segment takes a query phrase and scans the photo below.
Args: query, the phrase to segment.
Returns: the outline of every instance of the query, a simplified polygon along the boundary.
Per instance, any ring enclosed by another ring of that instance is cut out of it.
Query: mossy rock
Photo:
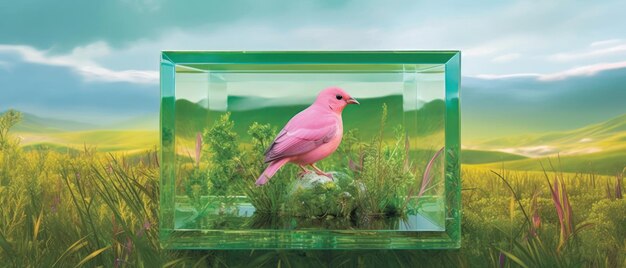
[[[344,217],[350,214],[354,203],[354,182],[351,177],[344,173],[338,172],[329,172],[333,175],[333,179],[326,176],[308,173],[298,179],[294,180],[288,188],[291,191],[288,193],[289,205],[289,210],[293,216],[312,218],[329,216],[336,217]]]

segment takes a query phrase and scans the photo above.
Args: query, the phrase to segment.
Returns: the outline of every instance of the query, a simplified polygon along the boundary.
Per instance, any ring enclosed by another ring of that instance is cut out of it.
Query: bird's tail
[[[283,159],[272,161],[262,174],[259,177],[256,182],[256,185],[259,186],[265,184],[280,168],[288,162],[288,159]]]

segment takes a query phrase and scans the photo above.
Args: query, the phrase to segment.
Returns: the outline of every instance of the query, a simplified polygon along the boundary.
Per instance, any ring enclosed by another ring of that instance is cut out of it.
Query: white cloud
[[[49,51],[39,50],[30,46],[20,45],[0,45],[0,53],[7,53],[20,55],[22,59],[27,62],[46,65],[66,67],[71,69],[83,77],[86,81],[103,82],[124,82],[142,84],[158,84],[158,72],[149,70],[114,70],[103,67],[96,63],[95,59],[112,55],[111,51],[107,44],[103,42],[96,42],[86,46],[74,48],[71,53],[62,55],[50,55]]]
[[[563,80],[571,77],[584,76],[592,76],[599,72],[609,70],[615,69],[626,68],[626,61],[620,61],[622,62],[602,63],[596,64],[578,67],[559,72],[549,74],[541,75],[538,79],[542,81],[548,81]]]
[[[544,74],[536,73],[523,73],[501,74],[487,74],[469,75],[468,77],[490,80],[518,78],[530,77],[542,81],[552,81],[563,80],[571,77],[592,76],[602,71],[624,68],[626,68],[626,61],[620,62],[602,63],[577,67],[557,72]]]
[[[534,77],[536,78],[541,76],[541,74],[535,73],[516,73],[512,74],[487,74],[471,75],[467,76],[470,77],[488,80],[506,79],[515,78],[519,78]]]
[[[95,81],[118,82],[126,82],[144,84],[157,84],[159,80],[159,76],[158,72],[154,71],[136,70],[128,70],[116,71],[101,67],[97,66],[85,66],[76,70],[88,81]]]
[[[618,43],[622,42],[621,41],[621,39],[607,39],[609,40],[604,40],[592,42],[590,45],[590,47],[594,47],[610,45]]]
[[[331,8],[321,5],[284,5],[290,12],[262,13],[230,19],[217,19],[192,25],[180,24],[161,28],[154,36],[148,31],[132,36],[108,52],[116,57],[99,57],[90,64],[112,70],[129,70],[115,75],[105,72],[100,76],[84,71],[94,79],[103,80],[105,76],[118,80],[122,77],[138,77],[142,82],[144,73],[138,73],[131,70],[157,70],[159,52],[163,49],[228,50],[328,50],[409,49],[426,50],[461,49],[463,57],[463,73],[472,74],[502,72],[506,73],[553,72],[573,66],[590,63],[575,60],[547,62],[546,54],[558,51],[570,53],[558,57],[570,57],[571,52],[586,53],[590,50],[605,49],[625,40],[613,39],[608,40],[590,39],[599,36],[611,36],[619,27],[609,23],[620,11],[623,4],[591,5],[569,5],[559,1],[517,1],[483,7],[464,6],[458,9],[450,10],[439,4],[405,1],[375,7],[355,1],[348,1],[340,6]],[[144,12],[163,11],[164,7],[156,0],[123,0],[127,9],[136,9]],[[577,44],[582,46],[582,52],[562,50]],[[373,12],[378,19],[373,20],[368,16],[362,16]],[[493,64],[512,61],[516,64]],[[106,52],[109,47],[101,46],[102,52]],[[569,14],[584,14],[575,18]],[[152,73],[154,79],[152,83],[156,83],[156,73]]]
[[[461,49],[463,57],[463,74],[482,74],[474,77],[486,79],[496,79],[535,76],[556,79],[555,73],[573,66],[587,64],[583,61],[566,60],[548,62],[543,51],[548,50],[552,51],[576,43],[589,47],[584,50],[600,51],[594,53],[615,53],[616,46],[626,45],[625,40],[615,39],[592,42],[588,39],[582,40],[583,35],[560,35],[559,29],[545,32],[537,31],[535,27],[548,27],[542,24],[534,23],[521,27],[507,25],[511,17],[523,17],[529,22],[527,11],[539,9],[545,13],[560,12],[559,5],[548,4],[540,5],[519,3],[503,7],[505,12],[488,19],[471,19],[467,17],[443,18],[439,16],[427,16],[418,24],[408,24],[403,17],[395,18],[387,23],[396,27],[374,24],[357,27],[351,24],[323,24],[301,23],[280,28],[270,23],[245,19],[217,27],[204,25],[184,28],[167,28],[161,35],[150,38],[140,38],[123,46],[112,48],[104,42],[98,42],[77,48],[63,55],[54,55],[48,51],[35,49],[28,46],[0,46],[0,53],[4,50],[16,52],[28,61],[71,68],[87,81],[104,81],[158,84],[158,59],[161,50],[362,50],[399,50],[404,49],[427,50]],[[588,51],[560,55],[566,59],[571,54],[590,53]],[[497,27],[492,27],[494,19],[498,21]],[[510,73],[498,75],[488,73]],[[516,64],[503,64],[512,61]]]
[[[506,54],[498,56],[492,59],[493,62],[501,63],[502,62],[509,62],[517,59],[521,57],[521,54],[517,53],[508,53],[510,54]]]
[[[616,39],[612,39],[614,40],[609,40],[597,42],[592,43],[589,50],[579,52],[565,53],[559,53],[551,55],[548,59],[554,61],[573,61],[591,58],[605,56],[613,55],[626,54],[626,42],[621,42]],[[615,44],[613,46],[607,47],[606,46],[611,44]]]

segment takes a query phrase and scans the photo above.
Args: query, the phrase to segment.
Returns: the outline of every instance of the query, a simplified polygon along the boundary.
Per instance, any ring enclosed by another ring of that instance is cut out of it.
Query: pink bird
[[[323,175],[332,178],[330,174],[324,172],[314,165],[315,163],[331,155],[338,147],[341,141],[343,133],[342,114],[343,109],[349,104],[358,104],[360,103],[340,88],[332,87],[321,91],[313,104],[293,117],[279,133],[273,142],[265,152],[265,162],[270,164],[256,181],[256,185],[264,185],[282,166],[290,162],[296,164],[301,168],[303,173],[312,172],[305,167],[310,165],[318,175]]]

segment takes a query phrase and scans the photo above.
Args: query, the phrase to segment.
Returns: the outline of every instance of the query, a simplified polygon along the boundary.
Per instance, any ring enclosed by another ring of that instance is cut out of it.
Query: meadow
[[[561,172],[558,158],[543,161],[544,171],[512,171],[496,167],[464,166],[462,170],[463,195],[462,248],[458,250],[424,251],[369,250],[365,251],[250,250],[246,251],[174,251],[161,249],[158,238],[159,160],[155,150],[132,154],[99,152],[97,148],[85,146],[80,150],[60,151],[44,146],[25,150],[9,129],[21,119],[18,113],[5,113],[0,119],[0,267],[7,267],[314,267],[534,267],[626,267],[626,205],[623,182],[624,171],[611,175]]]

